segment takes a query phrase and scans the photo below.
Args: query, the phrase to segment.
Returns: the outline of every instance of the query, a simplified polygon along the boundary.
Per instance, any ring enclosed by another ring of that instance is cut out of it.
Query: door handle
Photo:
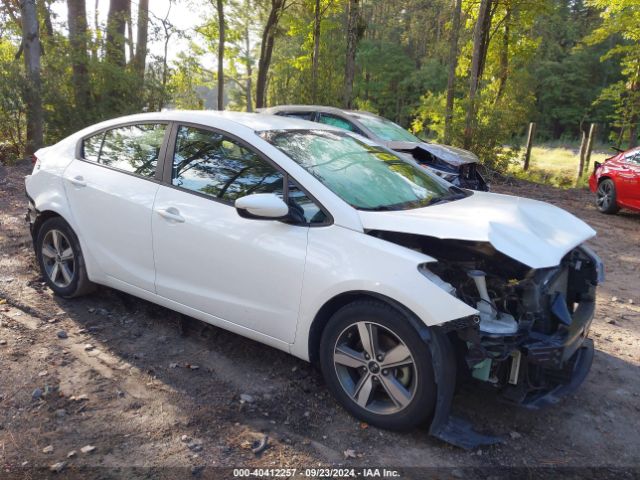
[[[173,207],[170,207],[166,209],[156,209],[156,212],[162,217],[169,220],[179,223],[184,223],[186,219],[179,214],[179,210]]]
[[[74,185],[80,187],[85,187],[87,184],[82,176],[78,175],[78,176],[71,178],[68,180]]]

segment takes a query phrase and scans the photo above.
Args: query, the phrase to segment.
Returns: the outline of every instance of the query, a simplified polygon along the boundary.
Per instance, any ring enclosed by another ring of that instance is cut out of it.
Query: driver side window
[[[288,204],[290,208],[290,214],[294,223],[301,224],[322,224],[327,220],[327,216],[323,210],[311,199],[307,195],[294,181],[290,180],[288,187]]]
[[[235,140],[218,132],[192,127],[180,126],[177,133],[172,169],[172,185],[184,189],[204,194],[231,204],[238,198],[255,193],[272,193],[284,198],[284,174],[252,150]],[[287,201],[291,215],[290,223],[304,225],[324,223],[327,217],[324,211],[290,178],[288,185],[288,194]]]
[[[172,185],[205,194],[232,204],[237,198],[256,193],[272,193],[283,196],[283,174],[251,150],[229,137],[217,132],[185,126],[180,126],[178,130],[173,161]]]

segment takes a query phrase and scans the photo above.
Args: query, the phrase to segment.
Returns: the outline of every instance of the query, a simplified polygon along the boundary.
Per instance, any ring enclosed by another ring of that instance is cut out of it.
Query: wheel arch
[[[615,178],[612,176],[608,174],[604,174],[599,177],[597,182],[599,185],[602,181],[607,180],[611,180],[614,184],[615,185]]]
[[[309,330],[308,343],[308,352],[309,360],[312,364],[317,365],[319,359],[320,343],[323,331],[333,314],[346,305],[355,301],[362,300],[376,300],[386,304],[394,309],[404,316],[424,341],[429,339],[430,333],[428,327],[419,318],[416,314],[403,304],[391,298],[377,292],[360,290],[353,290],[340,293],[325,302],[315,315]]]
[[[64,220],[69,223],[67,219],[62,215],[58,212],[53,210],[45,210],[41,211],[38,211],[34,222],[31,228],[31,233],[35,241],[38,236],[39,231],[43,224],[48,220],[52,218],[58,217]]]
[[[35,218],[30,228],[35,254],[37,240],[39,231],[44,223],[51,218],[60,218],[66,222],[79,243],[82,253],[85,266],[87,270],[87,275],[90,281],[99,282],[102,277],[102,273],[84,240],[71,220],[71,212],[65,211],[61,208],[55,208],[58,206],[49,204],[39,209],[35,206]]]
[[[308,353],[310,362],[317,365],[322,333],[332,315],[343,306],[357,300],[367,299],[380,301],[390,306],[405,316],[422,340],[429,343],[436,386],[436,400],[429,426],[429,434],[449,442],[455,439],[455,433],[450,433],[450,410],[456,384],[457,372],[456,359],[453,346],[444,331],[437,327],[429,327],[411,310],[399,302],[387,296],[371,291],[354,290],[341,293],[328,300],[317,313],[311,325],[308,342]]]

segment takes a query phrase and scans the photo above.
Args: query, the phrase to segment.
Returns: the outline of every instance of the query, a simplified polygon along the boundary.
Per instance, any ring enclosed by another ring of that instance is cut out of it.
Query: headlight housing
[[[428,267],[428,263],[425,263],[418,265],[418,271],[423,275],[430,281],[443,290],[451,295],[456,296],[456,290],[454,286],[449,283],[444,281],[437,275],[430,271]]]

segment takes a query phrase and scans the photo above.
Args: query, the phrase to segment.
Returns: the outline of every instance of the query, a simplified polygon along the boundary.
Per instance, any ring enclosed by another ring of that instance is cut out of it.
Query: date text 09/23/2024
[[[320,467],[316,468],[297,469],[293,468],[252,469],[244,468],[233,470],[233,476],[236,478],[248,477],[262,478],[272,477],[276,478],[280,477],[285,478],[290,478],[299,475],[308,478],[399,478],[401,475],[398,470],[386,468],[325,468]]]

